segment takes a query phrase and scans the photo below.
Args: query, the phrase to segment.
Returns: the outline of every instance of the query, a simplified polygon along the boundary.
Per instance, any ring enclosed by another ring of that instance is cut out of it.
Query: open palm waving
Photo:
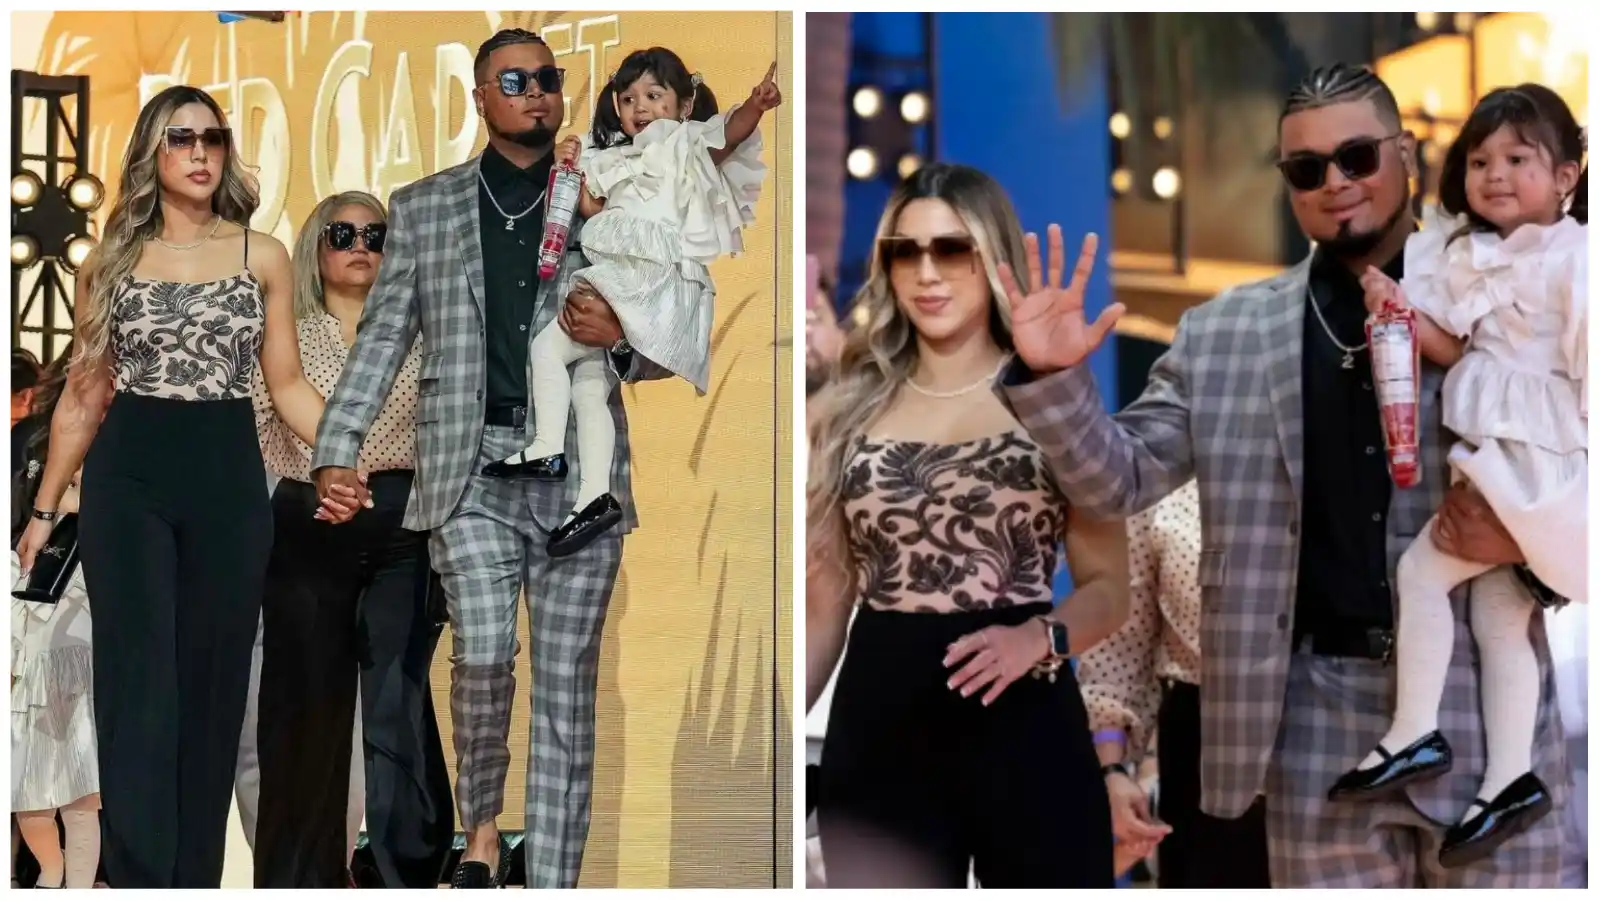
[[[1110,304],[1091,324],[1085,319],[1084,298],[1098,246],[1098,236],[1092,233],[1085,237],[1070,283],[1064,289],[1061,285],[1064,268],[1064,244],[1060,226],[1053,224],[1048,227],[1048,282],[1042,276],[1038,236],[1030,233],[1025,239],[1028,293],[1017,283],[1015,274],[1005,262],[998,265],[998,273],[1010,305],[1014,346],[1018,355],[1033,372],[1041,374],[1068,368],[1083,362],[1103,341],[1126,309],[1122,304]]]

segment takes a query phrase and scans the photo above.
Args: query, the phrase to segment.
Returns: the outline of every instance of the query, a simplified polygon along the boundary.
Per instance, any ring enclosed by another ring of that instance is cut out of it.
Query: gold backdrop
[[[710,393],[702,399],[680,380],[627,388],[641,526],[628,540],[602,652],[593,820],[582,886],[787,887],[791,882],[790,357],[790,257],[792,104],[767,115],[762,126],[770,172],[743,255],[712,266],[719,290]],[[475,47],[499,28],[517,26],[541,33],[567,71],[568,129],[587,130],[594,90],[632,49],[658,44],[672,48],[715,89],[723,106],[745,99],[774,59],[785,98],[792,98],[791,16],[786,13],[399,13],[291,13],[284,24],[245,21],[225,26],[211,13],[75,12],[12,14],[13,67],[91,77],[91,169],[115,192],[121,155],[142,100],[172,83],[192,83],[211,91],[228,112],[244,159],[258,169],[263,203],[252,224],[291,245],[292,234],[322,195],[366,189],[385,199],[394,188],[474,156],[484,145],[484,131],[469,98]],[[526,615],[518,692],[503,828],[520,830],[528,728]],[[448,716],[448,637],[436,656],[432,683],[453,773]],[[35,114],[25,131],[45,128]]]

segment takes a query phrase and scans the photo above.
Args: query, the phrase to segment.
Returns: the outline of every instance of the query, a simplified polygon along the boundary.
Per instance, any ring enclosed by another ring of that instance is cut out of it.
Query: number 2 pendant
[[[505,231],[513,231],[515,226],[515,220],[507,218],[505,226]]]

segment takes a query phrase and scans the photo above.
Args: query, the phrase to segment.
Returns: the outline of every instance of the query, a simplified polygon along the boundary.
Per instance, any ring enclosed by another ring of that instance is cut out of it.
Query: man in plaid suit
[[[597,665],[604,619],[622,556],[622,534],[636,525],[631,493],[629,435],[617,379],[602,381],[619,437],[610,480],[624,513],[622,529],[608,532],[576,555],[553,560],[547,553],[548,537],[574,503],[577,479],[559,483],[494,479],[480,475],[484,464],[507,457],[531,440],[526,380],[527,339],[557,317],[574,340],[611,351],[602,363],[623,381],[663,378],[669,373],[632,352],[605,302],[587,290],[572,291],[572,273],[584,266],[576,225],[560,269],[550,281],[538,279],[537,261],[554,140],[564,112],[562,76],[548,47],[531,32],[511,28],[493,35],[477,52],[474,98],[489,131],[489,147],[480,158],[417,181],[393,194],[385,259],[364,311],[355,345],[321,423],[313,465],[323,498],[337,485],[355,488],[357,453],[417,335],[421,336],[415,483],[404,526],[433,532],[429,552],[448,598],[453,637],[451,707],[458,760],[457,807],[469,842],[451,883],[463,889],[503,885],[510,856],[494,822],[503,805],[510,712],[514,700],[517,600],[525,589],[531,619],[533,710],[526,798],[525,855],[528,887],[574,887],[589,825]],[[576,449],[569,423],[567,448]]]
[[[1106,414],[1085,360],[1121,314],[1115,305],[1091,324],[1083,314],[1083,285],[1094,260],[1094,239],[1087,240],[1069,288],[1062,289],[1061,232],[1051,227],[1048,281],[1040,278],[1037,239],[1030,239],[1030,295],[1008,280],[1018,357],[1000,392],[1045,453],[1066,496],[1093,516],[1129,517],[1195,477],[1199,486],[1205,543],[1202,552],[1201,807],[1210,815],[1232,819],[1264,803],[1274,887],[1557,887],[1562,847],[1561,816],[1548,816],[1477,863],[1448,870],[1437,862],[1442,836],[1470,807],[1486,766],[1476,649],[1469,633],[1470,584],[1454,592],[1455,645],[1438,720],[1455,753],[1453,770],[1379,801],[1335,803],[1326,798],[1336,779],[1369,752],[1388,729],[1395,692],[1392,583],[1399,556],[1438,511],[1434,540],[1450,553],[1491,563],[1517,564],[1522,557],[1482,501],[1465,489],[1450,488],[1446,454],[1452,440],[1440,422],[1441,370],[1423,362],[1419,415],[1424,475],[1419,487],[1392,491],[1362,325],[1365,315],[1357,274],[1374,265],[1398,278],[1403,245],[1415,228],[1407,179],[1415,173],[1415,140],[1404,128],[1388,87],[1365,69],[1336,66],[1312,73],[1290,97],[1280,121],[1280,162],[1299,226],[1319,244],[1313,256],[1273,278],[1233,289],[1183,315],[1173,346],[1155,365],[1143,396],[1115,416]],[[1535,617],[1532,637],[1543,676],[1534,767],[1561,807],[1570,791],[1570,774],[1555,708],[1542,618]],[[1532,590],[1544,590],[1524,569],[1518,572]]]

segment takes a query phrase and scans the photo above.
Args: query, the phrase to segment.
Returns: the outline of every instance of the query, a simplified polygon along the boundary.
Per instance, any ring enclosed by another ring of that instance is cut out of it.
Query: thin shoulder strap
[[[244,268],[248,268],[248,244],[249,228],[246,226],[244,233],[244,260],[243,262]]]

